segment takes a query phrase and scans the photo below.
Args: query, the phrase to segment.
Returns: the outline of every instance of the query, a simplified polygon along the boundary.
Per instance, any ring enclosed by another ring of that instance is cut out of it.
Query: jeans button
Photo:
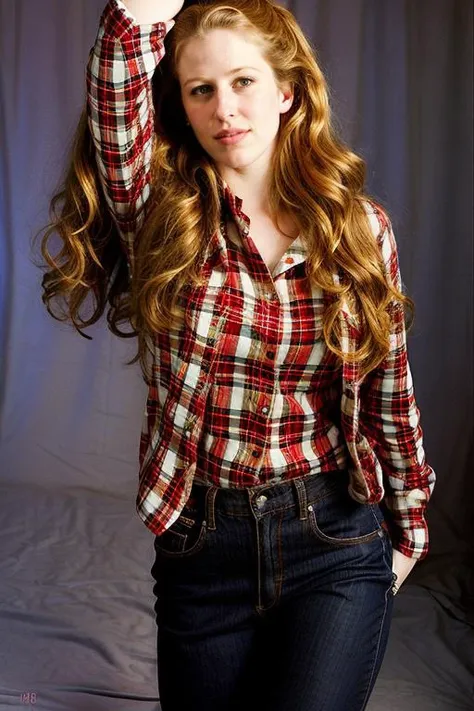
[[[267,497],[264,495],[260,495],[256,500],[256,504],[258,508],[258,509],[262,509],[264,506],[266,502],[268,497]]]

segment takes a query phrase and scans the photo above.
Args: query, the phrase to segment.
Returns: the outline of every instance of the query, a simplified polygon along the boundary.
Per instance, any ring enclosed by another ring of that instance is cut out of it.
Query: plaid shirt
[[[280,482],[314,473],[348,469],[350,475],[349,494],[360,503],[382,503],[394,547],[409,557],[423,559],[428,551],[428,531],[424,513],[435,484],[435,472],[426,462],[407,352],[403,307],[392,305],[390,352],[377,368],[361,379],[359,365],[344,361],[341,369],[325,344],[322,332],[322,315],[329,298],[318,288],[308,286],[305,280],[305,246],[299,236],[270,274],[249,233],[250,220],[242,210],[242,201],[225,185],[220,229],[210,236],[203,264],[206,285],[194,288],[182,300],[187,319],[184,327],[153,336],[153,379],[147,398],[139,450],[138,514],[153,533],[159,536],[179,517],[195,479],[222,487],[246,487]],[[155,133],[151,86],[151,78],[164,53],[165,23],[139,26],[120,0],[108,0],[87,67],[88,118],[105,195],[126,252],[131,276],[134,264],[134,237],[145,216],[150,187],[149,167]],[[396,242],[388,218],[375,204],[366,202],[366,210],[390,280],[401,288]],[[346,303],[339,313],[343,353],[357,350],[360,338],[357,320]]]

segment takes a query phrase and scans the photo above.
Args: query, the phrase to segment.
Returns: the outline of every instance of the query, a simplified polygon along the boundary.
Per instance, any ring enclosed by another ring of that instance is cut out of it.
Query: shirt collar
[[[243,217],[247,223],[249,221],[247,216],[242,211],[243,200],[232,192],[233,191],[225,180],[221,178],[220,184],[221,196],[221,202],[223,209],[233,217],[242,219]]]
[[[226,181],[221,176],[220,178],[221,203],[223,211],[223,215],[227,214],[232,217],[240,230],[245,232],[250,224],[250,219],[242,210],[243,201],[239,196],[235,195]],[[306,247],[300,234],[292,243],[289,248],[285,262],[281,271],[285,271],[292,266],[306,260]],[[219,243],[221,239],[220,247],[222,250],[224,240],[219,234]]]

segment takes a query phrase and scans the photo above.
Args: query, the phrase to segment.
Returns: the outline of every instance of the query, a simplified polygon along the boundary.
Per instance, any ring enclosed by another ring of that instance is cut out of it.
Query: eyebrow
[[[225,76],[229,76],[242,71],[246,69],[250,69],[254,71],[260,72],[259,68],[248,66],[244,66],[246,67],[240,67],[233,70],[226,74]],[[195,77],[190,79],[185,82],[184,86],[192,82],[199,81],[206,81],[205,77]]]

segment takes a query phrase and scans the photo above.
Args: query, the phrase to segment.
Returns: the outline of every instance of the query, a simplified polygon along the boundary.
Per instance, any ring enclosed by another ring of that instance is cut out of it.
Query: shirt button
[[[262,412],[263,414],[267,414],[269,410],[270,409],[266,406],[262,408]]]
[[[255,450],[252,452],[252,456],[254,457],[258,457],[260,454],[261,453],[257,450]]]
[[[268,351],[266,354],[269,359],[274,359],[275,357],[275,352]]]

